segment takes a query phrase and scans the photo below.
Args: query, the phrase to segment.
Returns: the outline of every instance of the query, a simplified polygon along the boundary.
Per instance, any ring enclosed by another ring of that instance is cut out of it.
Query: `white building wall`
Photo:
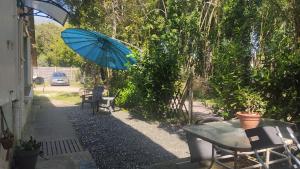
[[[16,70],[18,59],[18,37],[17,39],[18,31],[17,20],[16,9],[17,11],[16,5],[16,1],[12,0],[1,0],[0,3],[0,59],[1,57],[0,64],[0,105],[4,104],[9,102],[9,91],[12,90],[16,91],[17,87],[17,77],[12,75],[17,75],[17,68]],[[12,97],[16,98],[16,92]]]
[[[13,103],[13,114],[14,118],[13,123],[14,129],[13,127],[14,134],[17,139],[20,139],[21,137],[22,117],[24,113],[24,74],[23,70],[24,64],[24,51],[23,46],[24,48],[23,35],[23,28],[24,30],[23,24],[23,20],[19,19],[17,21],[17,28],[18,28],[16,32],[17,36],[18,49],[18,55],[17,66],[15,67],[17,71],[15,75],[13,75],[17,77],[17,81],[16,96],[17,100]]]
[[[20,18],[17,13],[17,0],[0,0],[0,105],[3,109],[5,117],[8,123],[9,128],[14,134],[16,140],[20,139],[22,130],[27,118],[31,100],[27,98],[25,103],[24,92],[24,57],[23,59],[24,53],[23,39],[24,33],[24,23],[23,18]],[[6,154],[6,150],[0,145],[0,169],[9,169],[10,162],[5,159]],[[30,73],[29,77],[31,78],[31,60],[29,60],[28,72]],[[30,48],[30,41],[28,44],[28,48]],[[30,57],[30,49],[26,50],[28,51]],[[28,79],[30,83],[31,79]],[[29,86],[31,84],[26,84]]]
[[[9,124],[10,130],[13,130],[13,116],[11,100],[16,99],[17,91],[17,81],[18,79],[16,75],[17,71],[18,55],[17,22],[16,10],[17,10],[16,6],[16,2],[13,0],[1,0],[0,3],[0,34],[0,104],[3,108],[4,114],[6,119]],[[9,167],[9,162],[5,160],[6,152],[0,145],[0,169],[5,169]],[[14,91],[11,96],[10,91]]]

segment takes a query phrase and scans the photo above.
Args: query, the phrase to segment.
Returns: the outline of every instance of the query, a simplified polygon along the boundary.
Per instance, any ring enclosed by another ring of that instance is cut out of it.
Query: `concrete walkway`
[[[45,98],[34,100],[32,112],[32,115],[28,121],[27,125],[24,132],[24,138],[28,138],[31,136],[42,143],[41,149],[44,154],[44,158],[39,157],[36,169],[95,169],[96,167],[93,159],[88,151],[83,149],[79,141],[76,136],[71,124],[67,117],[67,113],[75,109],[74,105],[68,105],[57,101],[49,100],[45,96]]]

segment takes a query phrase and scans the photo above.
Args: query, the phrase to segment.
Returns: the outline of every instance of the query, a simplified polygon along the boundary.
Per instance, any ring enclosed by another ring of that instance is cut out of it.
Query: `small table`
[[[107,103],[106,104],[105,106],[100,106],[106,108],[111,112],[115,111],[114,110],[114,102],[113,104],[115,97],[102,97],[102,100]]]
[[[192,134],[195,136],[213,144],[213,148],[216,146],[227,150],[231,150],[234,154],[233,159],[234,157],[234,169],[238,168],[237,162],[238,156],[242,153],[248,153],[252,152],[251,146],[247,136],[246,135],[244,129],[240,128],[239,120],[235,119],[235,120],[216,122],[207,123],[202,125],[189,125],[184,127],[183,130]],[[280,128],[284,128],[288,126],[290,127],[294,124],[285,122],[269,119],[261,119],[259,126],[277,126]],[[287,132],[282,132],[283,138],[290,138]],[[215,157],[213,157],[212,163],[215,162]],[[219,164],[217,160],[216,162]]]

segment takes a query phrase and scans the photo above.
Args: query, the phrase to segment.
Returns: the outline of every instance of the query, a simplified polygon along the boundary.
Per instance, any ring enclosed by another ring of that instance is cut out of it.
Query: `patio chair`
[[[285,169],[292,168],[297,169],[295,168],[300,168],[300,163],[299,159],[292,154],[286,143],[286,141],[282,136],[282,134],[278,127],[264,126],[266,127],[261,127],[245,130],[246,134],[249,139],[252,149],[258,161],[264,169],[269,169],[271,164],[282,162],[286,161],[286,164],[284,166],[276,165],[276,169],[280,168]],[[269,156],[272,154],[276,155],[277,158],[272,159],[272,161],[269,161],[270,157],[266,157],[265,162],[261,156],[262,153],[258,153],[261,151],[269,151]],[[291,136],[292,133],[290,132],[292,132],[290,128],[286,128],[286,129]]]
[[[102,94],[104,90],[104,87],[102,86],[98,86],[93,88],[92,93],[87,93],[87,91],[84,92],[81,96],[82,100],[81,104],[81,108],[83,108],[84,104],[87,103],[91,104],[92,110],[93,110],[93,114],[94,114],[96,110],[98,113],[99,108],[99,104],[101,99],[102,99]]]
[[[294,147],[294,149],[292,153],[295,155],[296,155],[300,154],[300,144],[298,140],[299,135],[297,135],[298,133],[297,134],[295,133],[294,132],[291,128],[288,127],[287,130],[290,136],[294,143],[295,143],[296,147]],[[296,131],[299,132],[299,128],[296,128]]]
[[[212,149],[212,144],[199,138],[194,135],[190,133],[186,133],[187,141],[190,152],[191,158],[190,156],[192,164],[194,162],[204,163],[209,162],[210,162],[215,154],[216,156],[216,151]],[[200,125],[210,122],[222,121],[223,119],[219,117],[209,117],[197,122],[197,124]]]

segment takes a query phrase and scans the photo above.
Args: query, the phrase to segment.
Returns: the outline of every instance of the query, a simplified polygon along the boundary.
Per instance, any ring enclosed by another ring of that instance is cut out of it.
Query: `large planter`
[[[15,153],[15,159],[16,165],[18,169],[35,169],[35,168],[37,161],[38,156],[40,151],[39,147],[38,149],[34,150],[28,151],[17,150]]]
[[[187,141],[190,152],[191,158],[191,162],[201,162],[205,163],[206,161],[210,162],[211,161],[213,157],[213,152],[215,157],[216,155],[215,151],[213,151],[212,146],[212,144],[206,141],[199,138],[198,138],[192,134],[188,133],[186,133]]]
[[[240,123],[241,127],[245,129],[245,130],[248,129],[255,128],[259,125],[261,117],[259,114],[248,114],[245,112],[239,112],[237,113],[236,114],[239,119],[240,119]]]
[[[210,164],[213,157],[217,155],[216,151],[214,150],[212,144],[206,141],[201,139],[194,135],[190,133],[186,133],[187,141],[190,152],[191,157],[191,162],[198,162],[202,164],[203,165],[208,165]],[[204,119],[203,119],[197,123],[195,124],[201,125],[205,123],[218,121],[222,121],[223,119],[224,118],[214,117],[208,117]]]

